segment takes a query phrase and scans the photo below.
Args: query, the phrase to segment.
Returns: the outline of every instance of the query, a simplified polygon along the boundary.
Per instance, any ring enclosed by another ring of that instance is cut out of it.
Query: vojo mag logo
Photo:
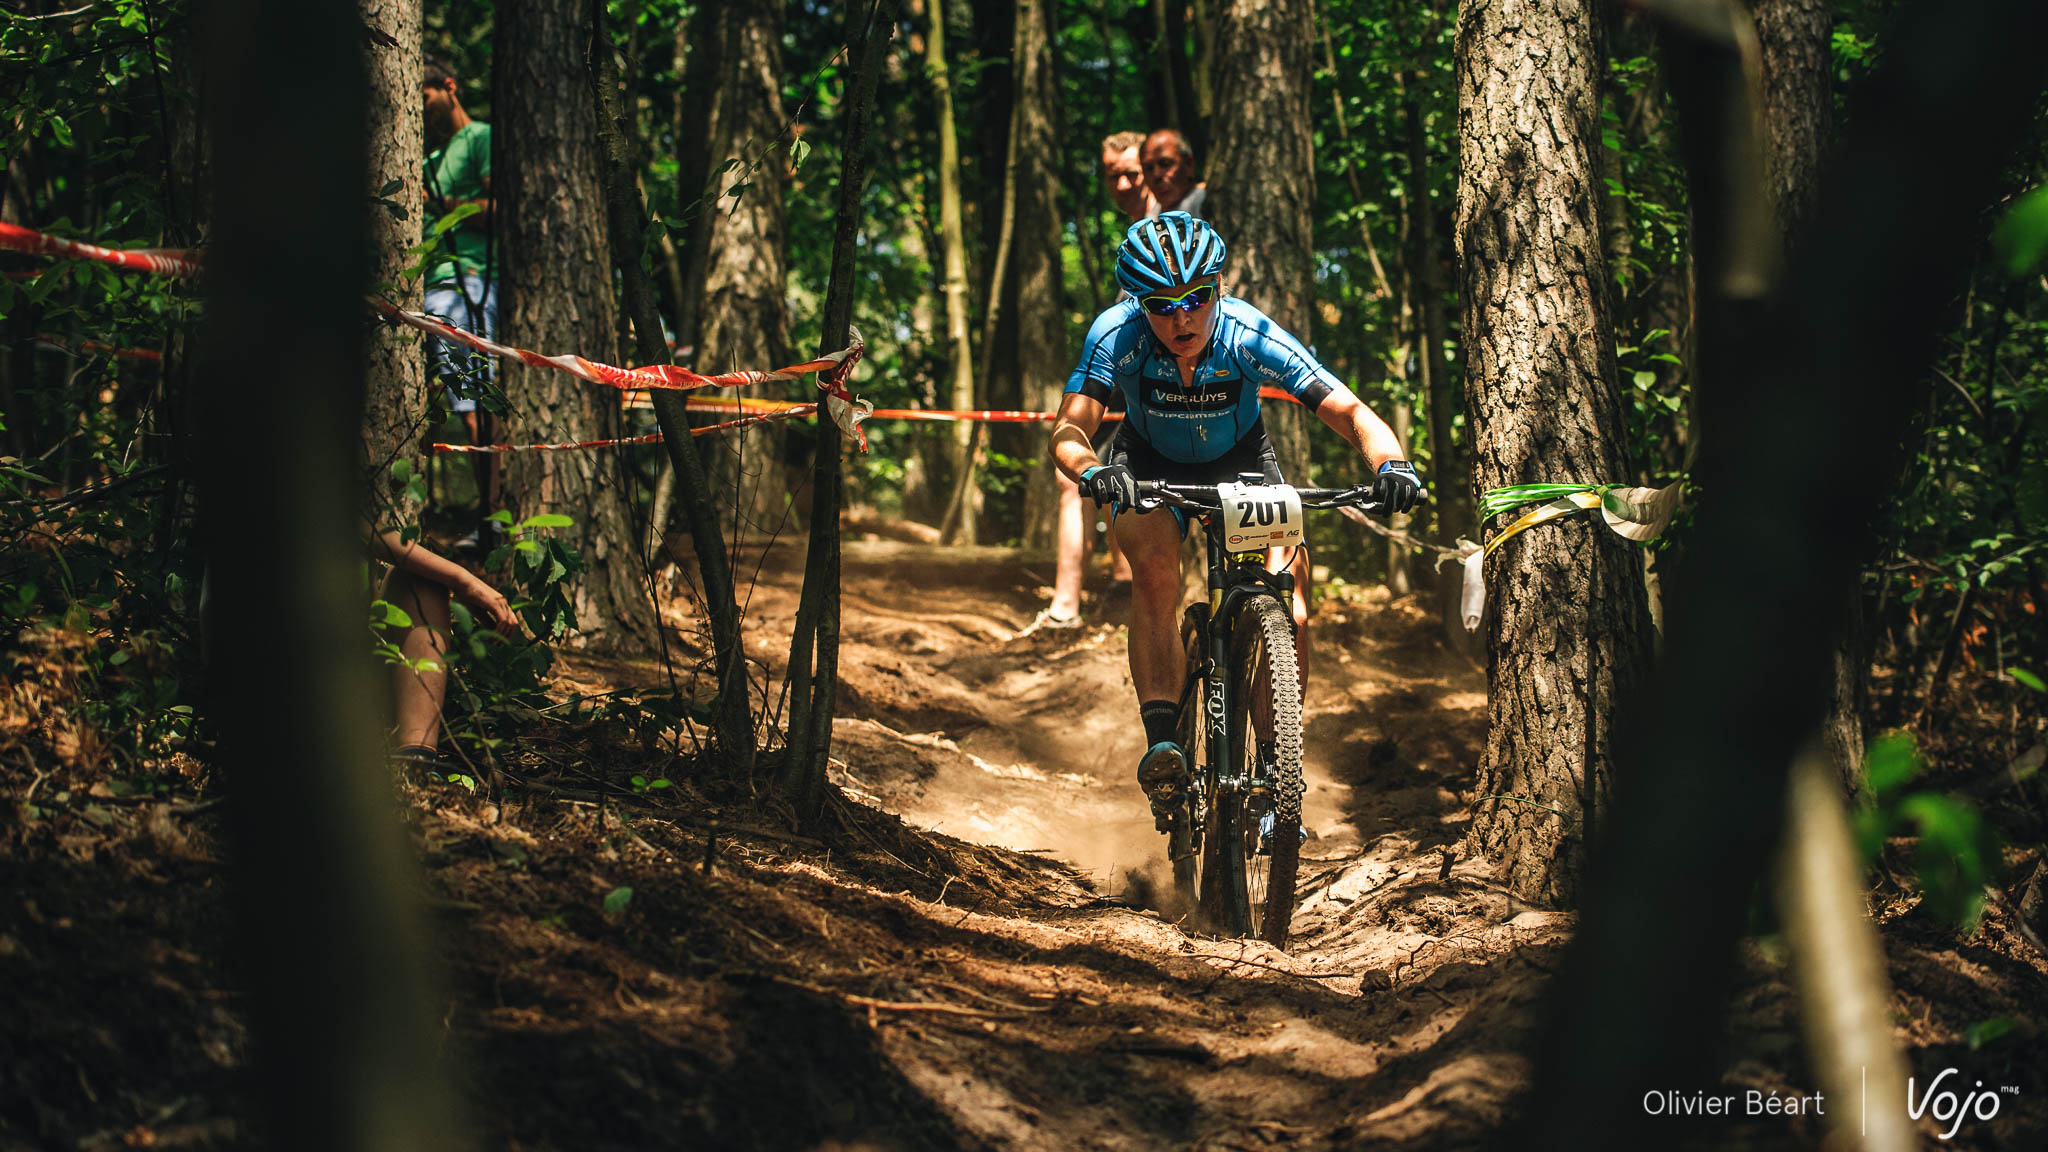
[[[1907,1106],[1909,1118],[1917,1121],[1930,1115],[1937,1124],[1946,1123],[1948,1128],[1937,1133],[1938,1139],[1947,1140],[1954,1136],[1966,1120],[1990,1121],[1998,1115],[2005,1096],[2018,1096],[2018,1087],[2014,1085],[1986,1086],[1982,1080],[1973,1080],[1973,1086],[1964,1088],[1958,1068],[1950,1067],[1942,1070],[1920,1090],[1916,1090],[1917,1078],[1909,1077],[1907,1083]]]

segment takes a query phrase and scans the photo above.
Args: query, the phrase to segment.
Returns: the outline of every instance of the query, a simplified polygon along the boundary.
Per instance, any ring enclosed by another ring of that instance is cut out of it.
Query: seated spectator
[[[430,771],[436,765],[448,676],[445,660],[451,625],[451,598],[461,601],[475,613],[479,624],[507,637],[518,635],[519,621],[503,594],[466,569],[442,557],[419,543],[406,543],[398,531],[369,532],[371,554],[392,566],[377,595],[407,615],[408,623],[387,629],[387,637],[407,660],[392,667],[399,760]]]

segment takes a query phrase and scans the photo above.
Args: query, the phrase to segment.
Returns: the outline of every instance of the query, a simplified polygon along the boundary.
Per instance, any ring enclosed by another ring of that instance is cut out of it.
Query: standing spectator
[[[1059,498],[1055,584],[1051,602],[1034,623],[1033,628],[1067,629],[1081,626],[1081,594],[1096,509],[1083,499],[1075,481],[1055,469]],[[1145,137],[1135,130],[1111,134],[1101,142],[1102,177],[1116,207],[1131,222],[1157,213],[1157,204],[1147,186],[1139,156]],[[1105,536],[1112,567],[1111,592],[1129,593],[1131,578],[1129,562],[1115,543],[1113,525]],[[1117,425],[1105,423],[1097,453],[1105,451]],[[1121,412],[1120,401],[1112,409]]]
[[[426,147],[424,193],[427,218],[432,221],[471,204],[480,209],[438,237],[426,278],[425,311],[452,325],[494,340],[497,312],[492,226],[495,205],[490,195],[491,145],[489,124],[471,117],[462,106],[453,72],[443,60],[426,59],[423,84],[423,110]],[[474,445],[490,444],[493,438],[489,413],[478,411],[478,397],[489,392],[495,378],[493,361],[476,352],[429,340],[430,367],[446,389],[450,409],[460,416]],[[496,505],[496,468],[492,453],[472,455],[477,491],[477,528],[462,546],[488,547],[489,516]]]
[[[1139,154],[1144,138],[1143,134],[1133,131],[1122,131],[1106,137],[1101,143],[1101,159],[1104,181],[1108,185],[1113,202],[1129,221],[1157,214],[1157,205],[1147,186]]]
[[[1202,219],[1207,185],[1197,180],[1192,148],[1184,135],[1176,129],[1166,128],[1153,132],[1144,142],[1141,149],[1141,163],[1148,191],[1156,203],[1147,213],[1153,217],[1167,211],[1183,211]]]

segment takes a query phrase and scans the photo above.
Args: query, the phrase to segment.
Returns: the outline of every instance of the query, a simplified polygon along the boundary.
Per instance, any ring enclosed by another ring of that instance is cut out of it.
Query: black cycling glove
[[[1080,492],[1100,506],[1107,505],[1118,511],[1134,506],[1137,499],[1136,481],[1127,467],[1120,465],[1094,465],[1083,471],[1078,482]]]
[[[1421,480],[1411,464],[1404,460],[1389,460],[1381,465],[1372,487],[1372,499],[1385,511],[1391,513],[1405,512],[1421,498],[1423,491]]]

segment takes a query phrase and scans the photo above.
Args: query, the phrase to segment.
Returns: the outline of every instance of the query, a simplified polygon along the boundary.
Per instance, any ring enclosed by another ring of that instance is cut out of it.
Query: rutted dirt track
[[[527,784],[495,799],[404,789],[440,917],[450,978],[445,1033],[488,1147],[512,1149],[1233,1149],[1464,1148],[1497,1135],[1528,1075],[1523,1059],[1546,973],[1557,965],[1570,919],[1518,904],[1461,848],[1485,711],[1483,677],[1435,643],[1433,618],[1411,601],[1325,602],[1313,625],[1304,901],[1289,949],[1192,935],[1151,908],[1161,848],[1130,774],[1140,747],[1116,604],[1090,599],[1084,630],[1021,632],[1043,601],[1049,568],[1004,551],[849,543],[835,779],[849,796],[818,839],[795,833],[773,808],[690,782],[634,797],[627,779],[675,769],[603,727],[517,748],[508,767]],[[0,931],[0,1148],[250,1147],[245,1110],[232,1093],[247,1047],[223,950],[216,817],[159,805],[114,806],[83,758],[40,785],[80,799],[1,833],[0,884],[21,896]],[[2042,974],[1975,940],[1892,932],[1902,1031],[1920,1058],[1953,1058],[1968,1025],[1997,1014],[2020,1017],[2026,1044]],[[1752,948],[1734,1032],[1732,1086],[1806,1092],[1780,959]],[[763,683],[777,683],[802,557],[786,546],[761,559],[748,610]],[[1749,1148],[1814,1146],[1813,1122],[1778,1117],[1721,1128],[1674,1128],[1672,1142]],[[2024,1100],[1962,1147],[2020,1147],[2043,1122],[2037,1100]],[[563,683],[590,686],[658,676],[658,669],[570,660]],[[634,889],[622,911],[602,907],[620,886]]]

